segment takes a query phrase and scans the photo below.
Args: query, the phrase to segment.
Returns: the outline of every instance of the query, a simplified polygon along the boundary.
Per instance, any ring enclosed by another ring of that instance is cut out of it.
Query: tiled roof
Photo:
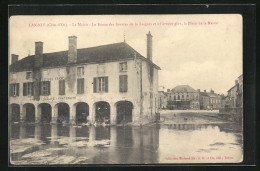
[[[105,45],[94,47],[79,49],[77,49],[77,60],[76,64],[85,63],[102,63],[106,62],[113,61],[128,59],[133,59],[135,58],[134,53],[136,53],[136,57],[144,60],[153,65],[155,68],[160,69],[160,67],[153,63],[149,60],[143,56],[126,43],[122,42],[123,43],[118,43]],[[61,52],[47,53],[43,54],[43,67],[52,67],[65,66],[67,65],[68,51],[59,51]],[[11,71],[17,71],[28,70],[33,69],[33,61],[35,55],[33,55],[22,59],[18,61],[10,66]]]
[[[177,86],[171,90],[171,91],[175,93],[186,92],[199,92],[197,91],[188,85],[179,85]]]

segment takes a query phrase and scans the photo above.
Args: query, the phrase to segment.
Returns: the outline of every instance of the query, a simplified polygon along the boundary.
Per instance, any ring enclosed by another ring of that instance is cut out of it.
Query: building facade
[[[224,102],[225,100],[224,95],[216,94],[213,89],[209,92],[205,92],[207,91],[205,89],[204,92],[200,92],[200,109],[219,109],[223,107],[224,107]]]
[[[243,75],[240,75],[236,81],[235,79],[235,85],[232,87],[227,91],[228,95],[226,97],[226,102],[225,106],[228,107],[234,108],[237,107],[243,107]]]
[[[177,109],[181,110],[188,109],[198,109],[200,108],[199,99],[199,90],[196,90],[191,87],[188,85],[179,85],[172,89],[170,93],[168,95],[168,108],[171,109]]]
[[[43,42],[35,42],[35,55],[29,56],[19,60],[17,55],[12,55],[11,59],[9,84],[10,90],[10,117],[12,121],[31,122],[60,122],[71,123],[88,122],[92,123],[99,122],[107,122],[111,124],[119,124],[123,122],[131,122],[137,124],[142,124],[154,120],[156,110],[158,110],[158,71],[160,68],[152,62],[152,36],[149,31],[147,35],[147,58],[141,55],[125,42],[94,47],[81,49],[77,49],[77,36],[69,36],[68,51],[49,53],[43,53]]]
[[[159,109],[166,109],[167,108],[168,98],[168,93],[163,91],[159,91],[158,93],[159,97],[158,101],[159,99]]]

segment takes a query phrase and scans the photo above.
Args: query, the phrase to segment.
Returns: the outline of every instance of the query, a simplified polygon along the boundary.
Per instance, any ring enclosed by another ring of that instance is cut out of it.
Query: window
[[[43,95],[50,95],[50,81],[43,81],[45,82],[41,82],[40,86],[41,86],[40,90],[40,94]]]
[[[65,80],[59,80],[59,95],[65,95]]]
[[[95,77],[93,81],[93,91],[96,92],[108,92],[108,77]]]
[[[77,94],[83,94],[84,92],[84,78],[79,78],[81,79],[77,79]]]
[[[128,79],[127,81],[128,76],[126,75],[120,75],[119,78],[119,92],[127,92],[128,90]]]
[[[19,96],[19,83],[15,83],[17,84],[10,84],[10,96],[14,96],[12,97],[16,96]]]
[[[48,77],[49,73],[49,70],[47,69],[45,70],[43,70],[43,76],[44,78]]]
[[[189,95],[187,95],[186,98],[189,99]]]
[[[178,94],[178,100],[180,100],[180,96]]]
[[[80,76],[84,75],[84,67],[78,67],[77,70],[77,75]]]
[[[26,72],[26,79],[28,79],[32,78],[32,72]]]
[[[182,95],[182,99],[184,99],[184,95]]]
[[[174,100],[176,100],[176,96],[174,96]]]
[[[127,70],[127,62],[123,62],[119,64],[119,72],[126,72]]]
[[[34,91],[33,86],[33,82],[28,82],[30,83],[24,83],[23,86],[23,96],[33,96],[34,92],[33,89]]]

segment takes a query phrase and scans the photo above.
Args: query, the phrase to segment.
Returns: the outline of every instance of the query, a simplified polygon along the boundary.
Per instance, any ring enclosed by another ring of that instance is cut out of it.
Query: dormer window
[[[126,72],[127,70],[127,62],[123,62],[119,64],[119,72]]]
[[[32,72],[26,72],[26,78],[27,80],[31,78],[32,78]]]
[[[77,70],[77,75],[79,76],[83,76],[84,74],[84,67],[78,67]]]

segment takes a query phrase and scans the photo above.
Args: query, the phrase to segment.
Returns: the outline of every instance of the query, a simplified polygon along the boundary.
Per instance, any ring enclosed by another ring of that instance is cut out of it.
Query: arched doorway
[[[41,103],[43,104],[39,104],[38,108],[40,108],[41,114],[41,122],[45,123],[49,123],[51,122],[52,112],[52,108],[50,104],[46,103]]]
[[[76,108],[76,123],[86,123],[88,119],[89,113],[89,105],[87,103],[83,102],[80,102],[75,104]]]
[[[35,122],[35,106],[33,104],[29,103],[25,104],[23,106],[23,114],[25,114],[25,122],[26,122],[30,123]]]
[[[11,110],[10,108],[11,114],[11,122],[19,122],[20,120],[20,105],[18,104],[11,104]]]
[[[95,105],[95,121],[103,123],[103,122],[110,123],[110,106],[108,102],[100,101],[102,102],[97,102],[93,105]]]
[[[55,105],[55,110],[57,110],[58,115],[57,122],[60,123],[69,123],[70,117],[70,108],[68,104],[66,103],[59,103]]]
[[[120,101],[116,103],[117,119],[117,124],[123,123],[132,122],[132,112],[133,106],[132,102],[126,101]]]

